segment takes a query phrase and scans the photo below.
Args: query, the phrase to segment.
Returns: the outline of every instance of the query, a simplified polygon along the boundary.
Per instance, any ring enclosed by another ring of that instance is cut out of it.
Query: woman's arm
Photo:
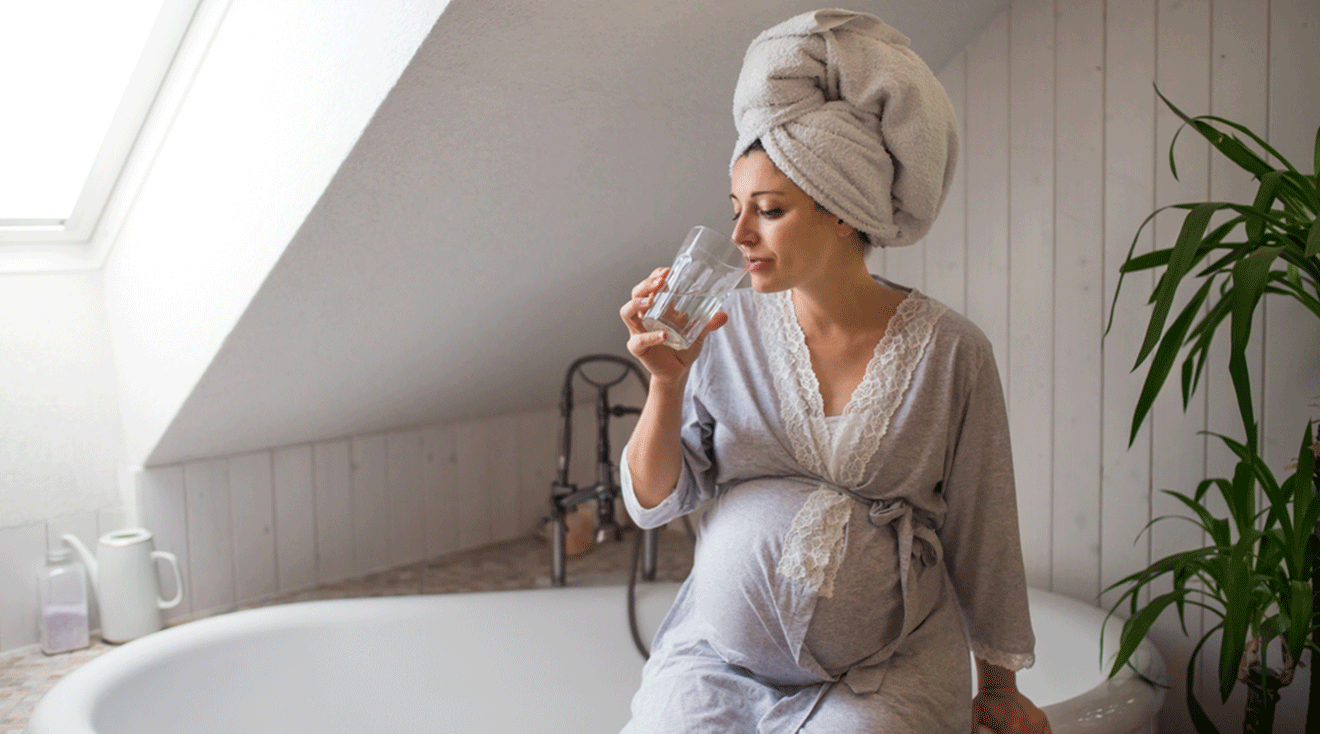
[[[682,456],[680,444],[683,386],[660,383],[653,379],[642,411],[627,447],[627,461],[634,493],[641,507],[650,509],[662,502],[675,489],[682,470]]]
[[[632,289],[632,298],[621,308],[620,315],[630,332],[627,348],[643,365],[651,375],[646,401],[628,445],[626,458],[634,494],[642,509],[654,508],[673,492],[681,475],[683,464],[681,433],[684,393],[691,365],[698,355],[707,335],[728,321],[727,313],[717,312],[700,335],[687,350],[677,351],[664,345],[665,334],[660,331],[648,332],[640,319],[663,286],[670,269],[661,267]]]
[[[1050,734],[1051,730],[1048,721],[1043,712],[1021,693],[1016,686],[1016,672],[977,658],[978,693],[973,700],[972,734],[977,734],[978,726],[986,726],[998,734]]]

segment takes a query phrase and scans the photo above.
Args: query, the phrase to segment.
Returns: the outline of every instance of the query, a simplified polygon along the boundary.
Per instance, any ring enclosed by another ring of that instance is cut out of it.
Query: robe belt
[[[758,478],[792,479],[821,488],[827,488],[868,506],[868,520],[876,527],[894,526],[898,542],[900,584],[903,606],[903,622],[897,637],[878,651],[853,666],[839,678],[856,694],[873,693],[879,689],[884,676],[883,664],[904,641],[912,630],[921,620],[916,619],[915,600],[910,586],[911,560],[916,552],[925,566],[937,565],[942,559],[942,546],[934,528],[916,516],[915,508],[903,498],[879,499],[867,497],[855,490],[821,478],[798,475],[779,475],[733,480],[724,487]],[[820,696],[830,687],[824,686]],[[810,716],[810,709],[803,720]]]
[[[920,559],[926,567],[938,564],[942,559],[942,547],[933,528],[914,518],[915,510],[910,503],[900,498],[886,499],[869,498],[852,489],[823,480],[813,480],[819,487],[831,489],[868,506],[868,520],[875,527],[894,526],[898,541],[900,584],[903,606],[903,621],[898,636],[888,644],[844,674],[843,679],[856,694],[877,691],[882,677],[866,674],[866,670],[882,663],[900,646],[919,621],[916,617],[914,590],[910,589],[911,560],[915,552],[920,553]]]

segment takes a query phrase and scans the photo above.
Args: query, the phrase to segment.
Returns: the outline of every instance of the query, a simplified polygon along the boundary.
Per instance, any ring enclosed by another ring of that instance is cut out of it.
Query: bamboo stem
[[[1250,669],[1247,683],[1248,693],[1243,729],[1244,734],[1272,734],[1276,707],[1280,697],[1280,681],[1277,672],[1259,665],[1253,665]]]

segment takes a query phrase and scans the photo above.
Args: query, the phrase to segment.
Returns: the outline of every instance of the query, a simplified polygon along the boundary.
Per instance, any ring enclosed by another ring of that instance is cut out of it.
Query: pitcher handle
[[[166,601],[162,599],[157,599],[158,607],[163,610],[173,608],[181,602],[182,596],[183,586],[177,560],[174,554],[166,551],[152,551],[150,557],[154,560],[160,559],[168,561],[172,569],[176,583],[176,593],[173,599]]]

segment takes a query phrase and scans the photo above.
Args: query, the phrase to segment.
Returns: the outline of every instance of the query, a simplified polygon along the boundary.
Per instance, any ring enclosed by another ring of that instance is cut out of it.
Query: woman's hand
[[[1016,672],[977,658],[978,693],[973,700],[971,733],[978,734],[979,726],[984,726],[999,734],[1052,734],[1045,714],[1016,688]]]
[[[699,353],[706,335],[722,326],[729,318],[724,312],[717,312],[700,335],[688,349],[679,351],[663,345],[666,336],[663,331],[647,331],[642,322],[642,317],[654,301],[670,271],[669,267],[658,268],[645,280],[635,286],[631,291],[632,298],[620,309],[620,314],[630,333],[627,345],[628,351],[642,363],[652,376],[652,382],[659,381],[671,386],[681,385],[686,378],[689,367]]]
[[[1014,686],[1003,687],[988,687],[982,686],[973,700],[972,713],[972,734],[977,734],[979,726],[984,726],[999,734],[1052,734],[1046,715]]]

